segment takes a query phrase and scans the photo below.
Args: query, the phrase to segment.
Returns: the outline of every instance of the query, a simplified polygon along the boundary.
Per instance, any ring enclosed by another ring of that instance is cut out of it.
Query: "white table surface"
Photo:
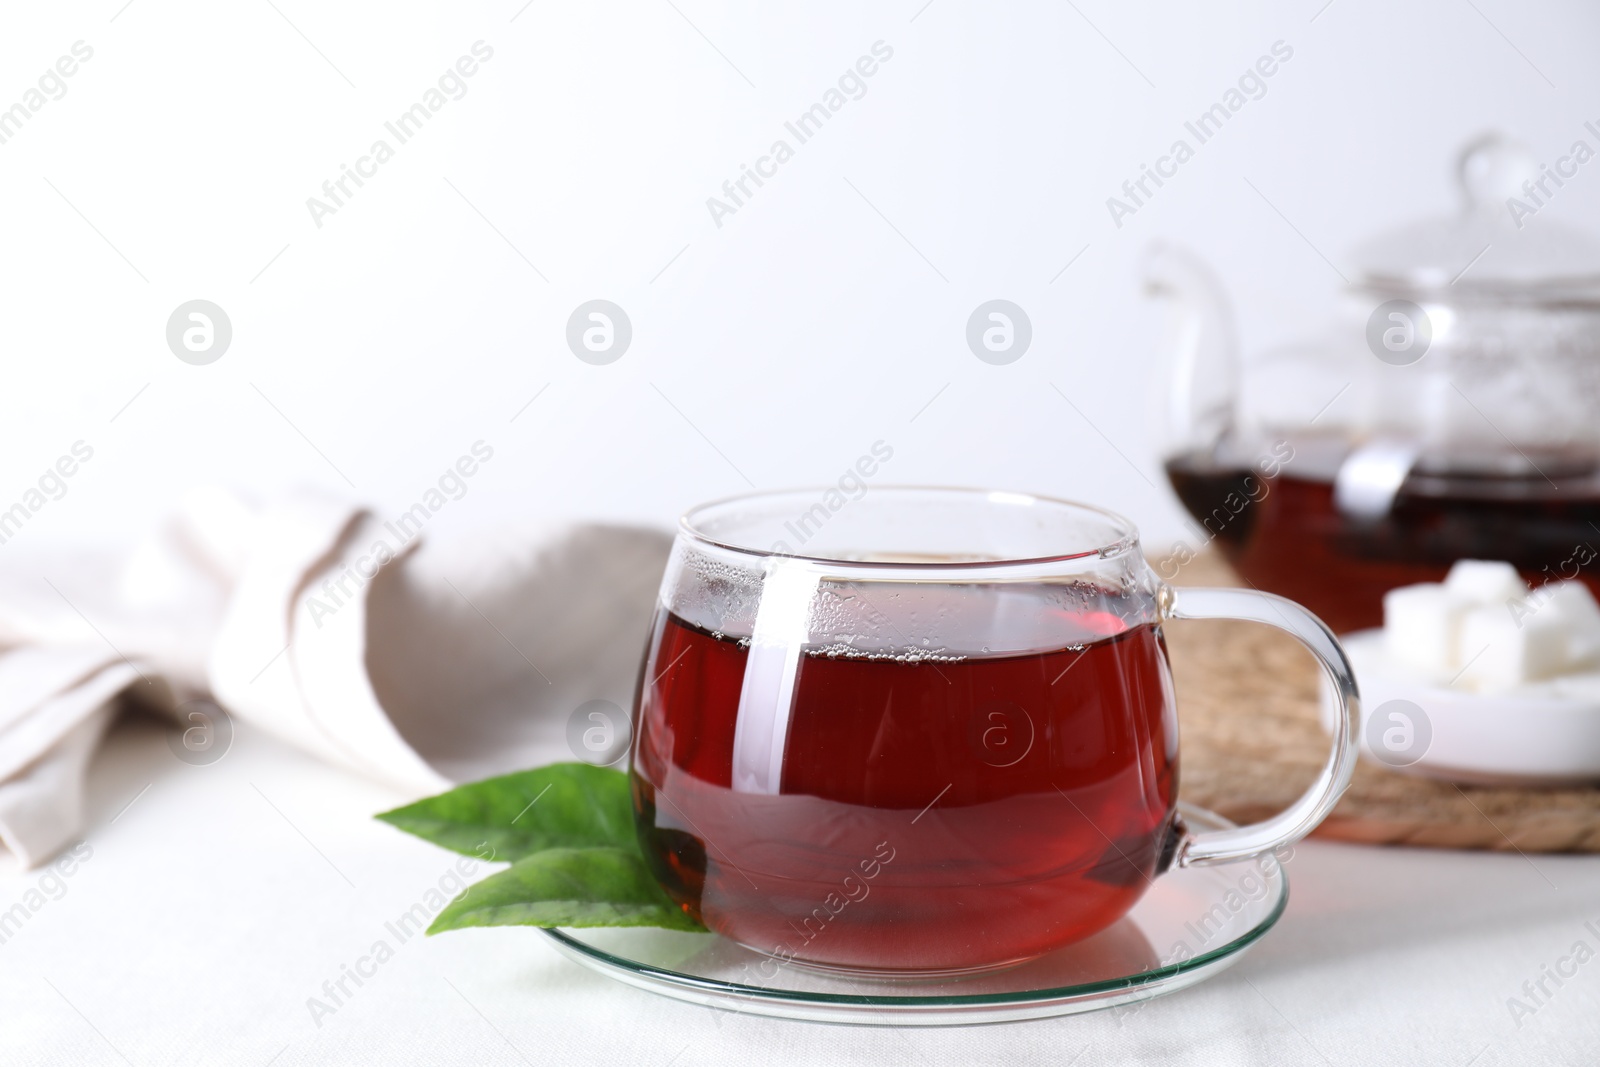
[[[713,1011],[622,987],[561,958],[531,930],[489,928],[408,941],[333,1016],[314,1022],[306,1001],[383,936],[383,924],[416,902],[450,867],[453,857],[369,818],[406,798],[313,761],[261,735],[242,731],[220,763],[195,768],[170,754],[164,725],[136,718],[119,724],[92,768],[90,855],[60,884],[11,868],[0,870],[0,911],[31,901],[28,920],[0,945],[0,1064],[632,1064],[659,1067],[730,1063],[1281,1064],[1580,1064],[1600,1060],[1600,959],[1587,959],[1518,1025],[1506,1002],[1583,942],[1598,952],[1600,857],[1530,856],[1302,843],[1288,866],[1292,895],[1285,918],[1247,957],[1220,977],[1122,1016],[1110,1012],[1007,1025],[892,1030],[797,1023]]]

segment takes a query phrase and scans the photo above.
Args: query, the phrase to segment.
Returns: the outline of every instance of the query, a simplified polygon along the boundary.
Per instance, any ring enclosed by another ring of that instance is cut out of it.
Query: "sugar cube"
[[[1461,615],[1467,606],[1442,585],[1433,582],[1391,589],[1384,597],[1384,640],[1389,656],[1394,661],[1433,672],[1453,672],[1457,665],[1457,639]]]
[[[1600,665],[1600,605],[1586,585],[1579,581],[1557,581],[1544,586],[1529,599],[1525,622],[1534,614],[1551,614],[1566,636],[1566,668],[1575,670]]]
[[[1523,683],[1558,675],[1567,668],[1567,629],[1558,611],[1544,610],[1519,617],[1503,604],[1477,606],[1468,609],[1461,620],[1459,639],[1459,655],[1462,663],[1461,680],[1486,691],[1505,690]]]
[[[1452,566],[1446,578],[1445,588],[1459,599],[1478,605],[1494,605],[1505,608],[1508,602],[1527,596],[1528,590],[1515,568],[1509,563],[1500,561],[1460,560]]]

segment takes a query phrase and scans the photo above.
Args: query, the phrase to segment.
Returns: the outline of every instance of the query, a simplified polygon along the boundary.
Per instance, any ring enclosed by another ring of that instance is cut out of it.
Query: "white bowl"
[[[1361,698],[1360,750],[1364,758],[1402,773],[1474,784],[1526,786],[1560,786],[1600,783],[1600,672],[1569,675],[1503,691],[1482,693],[1453,688],[1445,680],[1389,660],[1380,629],[1345,635],[1340,640],[1356,672]],[[1334,710],[1332,691],[1325,684],[1321,699],[1323,728],[1332,730]]]

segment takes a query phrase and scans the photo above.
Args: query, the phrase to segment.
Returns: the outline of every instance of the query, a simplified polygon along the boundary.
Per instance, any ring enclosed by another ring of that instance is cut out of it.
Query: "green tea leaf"
[[[568,762],[479,781],[375,816],[393,826],[443,847],[479,858],[513,862],[546,849],[611,846],[637,852],[637,847],[627,774],[578,762]]]
[[[636,847],[625,848],[550,848],[527,857],[470,887],[440,912],[428,929],[429,934],[475,926],[599,927],[652,926],[703,933],[704,929],[670,900],[651,875]]]

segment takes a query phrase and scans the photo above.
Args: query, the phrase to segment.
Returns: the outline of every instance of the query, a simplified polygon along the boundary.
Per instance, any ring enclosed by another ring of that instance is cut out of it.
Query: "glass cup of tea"
[[[1130,522],[1097,507],[1017,493],[945,488],[875,487],[856,499],[820,492],[760,492],[698,507],[683,517],[666,571],[638,685],[630,774],[638,834],[653,872],[674,901],[712,930],[780,961],[865,974],[949,975],[1006,967],[1087,937],[1122,918],[1168,867],[1245,860],[1299,839],[1324,819],[1349,781],[1356,755],[1357,687],[1339,644],[1315,615],[1281,597],[1249,590],[1171,588],[1154,576]],[[1324,666],[1343,707],[1330,754],[1316,782],[1288,810],[1251,826],[1192,834],[1177,814],[1178,742],[1174,695],[1161,624],[1171,618],[1240,618],[1279,627],[1299,639]]]

